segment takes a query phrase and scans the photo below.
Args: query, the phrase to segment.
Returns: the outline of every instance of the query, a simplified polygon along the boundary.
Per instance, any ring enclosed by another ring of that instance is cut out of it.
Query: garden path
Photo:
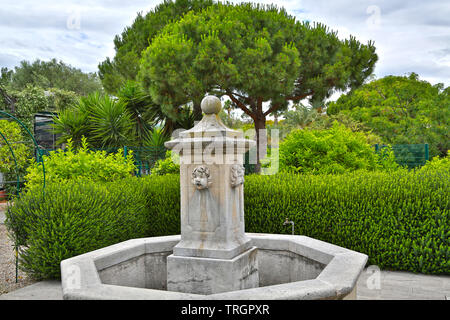
[[[6,209],[6,203],[0,203],[0,295],[23,287],[31,284],[35,282],[30,279],[21,271],[19,271],[18,276],[18,283],[15,282],[15,252],[13,246],[13,244],[8,236],[7,230],[4,224],[5,218],[4,210]]]

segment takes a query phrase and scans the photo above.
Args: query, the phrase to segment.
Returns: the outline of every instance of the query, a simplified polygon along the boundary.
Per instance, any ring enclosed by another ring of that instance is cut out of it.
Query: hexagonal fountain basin
[[[167,291],[167,256],[171,254],[174,246],[180,241],[180,236],[156,237],[130,240],[65,260],[61,262],[62,283],[64,299],[213,299],[246,300],[255,299],[259,300],[276,299],[331,299],[356,298],[356,282],[367,261],[366,255],[304,236],[265,234],[246,234],[258,249],[257,254],[259,277],[259,287],[255,288],[204,295]]]

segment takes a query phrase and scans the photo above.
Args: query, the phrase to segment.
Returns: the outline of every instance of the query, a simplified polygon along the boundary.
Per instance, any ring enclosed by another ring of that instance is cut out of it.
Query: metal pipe
[[[283,224],[283,226],[285,226],[291,224],[292,226],[292,235],[294,235],[294,222],[289,220],[287,217]]]

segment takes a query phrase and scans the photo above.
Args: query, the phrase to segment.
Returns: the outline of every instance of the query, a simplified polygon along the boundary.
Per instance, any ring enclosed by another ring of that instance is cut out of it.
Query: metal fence
[[[56,112],[42,111],[34,114],[33,127],[33,134],[37,142],[41,148],[54,149],[58,147],[56,142],[59,136],[59,135],[55,134],[52,126],[54,122],[53,119],[54,116],[58,116]]]
[[[419,166],[423,166],[429,159],[429,148],[428,144],[397,144],[392,146],[396,161],[400,165],[405,166],[409,168],[414,168]],[[388,147],[387,145],[383,145],[375,144],[375,152],[380,152],[382,148]]]
[[[125,146],[121,148],[125,157],[132,149],[135,162],[137,168],[136,173],[137,176],[147,175],[151,173],[151,169],[159,159],[164,159],[167,150],[164,146],[158,147],[145,147]],[[413,168],[424,165],[429,158],[429,153],[428,144],[400,144],[391,146],[398,164],[409,168]],[[246,174],[250,174],[255,172],[255,164],[251,163],[249,155],[249,151],[245,155],[244,165]],[[105,151],[108,153],[116,153],[120,148],[108,148],[110,149],[90,149],[94,151]],[[54,151],[57,149],[40,149],[42,155],[48,155],[50,151]],[[387,146],[376,144],[374,147],[377,153]]]
[[[164,159],[167,150],[164,146],[152,147],[142,147],[128,146],[124,146],[121,148],[106,148],[102,149],[96,148],[90,148],[90,150],[95,151],[105,151],[108,153],[115,153],[119,151],[119,149],[123,151],[124,157],[127,157],[131,150],[133,155],[137,169],[135,173],[137,177],[138,176],[146,175],[150,174],[151,169],[154,165],[159,159]],[[49,155],[49,152],[59,150],[57,149],[39,149],[43,155]]]

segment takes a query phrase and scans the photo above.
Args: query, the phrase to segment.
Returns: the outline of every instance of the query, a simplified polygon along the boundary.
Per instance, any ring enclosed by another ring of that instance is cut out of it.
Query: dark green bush
[[[7,214],[7,226],[11,231],[18,245],[22,246],[20,254],[20,265],[23,270],[37,278],[56,278],[60,277],[59,265],[61,260],[132,238],[145,237],[149,231],[147,204],[143,186],[139,182],[138,178],[131,178],[113,183],[99,183],[86,180],[66,181],[62,184],[53,183],[46,187],[44,199],[42,192],[27,192],[18,200]]]
[[[286,217],[295,222],[295,233],[315,238],[367,254],[370,262],[384,269],[401,270],[433,274],[450,274],[450,167],[441,165],[433,169],[412,171],[376,172],[358,171],[341,175],[297,175],[284,173],[272,176],[248,175],[245,184],[245,212],[247,232],[268,233],[290,233],[290,229],[281,225]],[[61,260],[131,238],[175,234],[180,233],[180,195],[178,174],[140,178],[131,177],[118,182],[77,184],[73,181],[62,185],[50,184],[43,200],[41,193],[23,195],[7,215],[7,224],[25,247],[21,254],[21,265],[24,270],[38,277],[44,278],[59,277],[59,264]]]
[[[163,176],[155,176],[153,175],[142,178],[139,181],[143,186],[146,197],[146,206],[149,213],[148,225],[149,224],[148,236],[162,236],[167,235],[180,234],[180,192],[179,175],[172,174],[168,174]]]
[[[295,175],[281,174],[274,176],[246,176],[245,193],[246,232],[289,233],[291,228],[283,227],[282,223],[286,217],[295,222],[295,233],[315,238],[367,254],[370,263],[385,269],[401,270],[425,273],[450,273],[450,172],[448,168],[443,170],[420,172],[401,170],[389,173],[383,172],[356,172],[343,175]]]
[[[355,132],[341,124],[334,122],[332,127],[328,129],[307,129],[295,130],[288,134],[286,138],[281,142],[279,152],[279,160],[280,170],[295,173],[332,174],[340,174],[357,170],[364,169],[371,171],[378,170],[391,170],[397,167],[393,153],[385,152],[382,156],[375,153],[373,147],[367,142],[367,138],[365,134],[360,132]]]

